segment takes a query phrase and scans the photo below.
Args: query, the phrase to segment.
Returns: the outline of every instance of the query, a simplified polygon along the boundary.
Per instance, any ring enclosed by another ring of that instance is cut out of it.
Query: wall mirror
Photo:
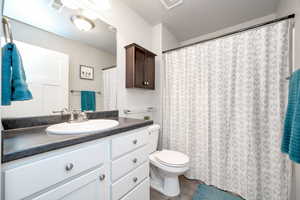
[[[3,118],[8,118],[52,115],[54,111],[58,111],[64,108],[79,110],[94,96],[95,105],[89,105],[89,109],[96,111],[115,110],[117,102],[116,81],[116,29],[108,24],[100,20],[95,10],[74,5],[68,4],[69,1],[59,0],[28,0],[24,1],[16,0],[4,0],[3,16],[8,19],[10,24],[14,42],[17,46],[22,57],[24,67],[29,88],[33,95],[33,99],[28,101],[15,101],[9,106],[2,106],[2,114]],[[1,40],[2,47],[6,43],[3,37]],[[89,95],[82,97],[82,94],[88,92]]]

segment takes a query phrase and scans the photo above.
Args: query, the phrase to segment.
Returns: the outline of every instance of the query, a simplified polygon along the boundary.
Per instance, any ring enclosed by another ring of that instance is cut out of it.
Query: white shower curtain
[[[163,113],[163,147],[187,153],[190,158],[190,169],[186,176],[193,179],[199,179],[210,185],[239,194],[248,200],[288,200],[291,171],[291,165],[287,158],[280,151],[280,147],[284,115],[287,96],[287,79],[289,66],[289,21],[283,21],[277,23],[244,32],[227,37],[169,52],[164,54]]]
[[[117,108],[117,82],[116,78],[117,68],[112,68],[103,71],[103,94],[104,110],[116,110]]]

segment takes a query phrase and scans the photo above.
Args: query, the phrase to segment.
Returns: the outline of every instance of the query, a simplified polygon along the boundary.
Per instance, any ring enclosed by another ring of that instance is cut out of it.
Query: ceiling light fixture
[[[75,9],[73,10],[79,9],[79,8],[75,1],[73,0],[61,0],[61,3],[66,7],[70,9]]]
[[[84,31],[89,31],[95,27],[95,25],[93,21],[81,15],[75,15],[71,17],[71,20],[72,22],[79,30]]]

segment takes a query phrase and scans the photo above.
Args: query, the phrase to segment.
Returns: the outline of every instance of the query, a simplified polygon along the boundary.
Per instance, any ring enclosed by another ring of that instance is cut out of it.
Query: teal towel
[[[11,105],[11,101],[19,101],[30,100],[32,99],[32,95],[28,88],[28,86],[26,82],[26,77],[22,61],[22,59],[18,50],[15,44],[11,43],[8,43],[3,47],[2,52],[2,100],[2,105]]]
[[[281,151],[288,154],[291,160],[300,163],[300,70],[296,70],[292,75],[289,84],[289,89],[288,102],[284,125],[284,131],[282,140]]]
[[[242,198],[235,196],[231,194],[218,189],[212,186],[210,186],[203,184],[199,184],[197,189],[194,195],[192,200],[243,200]]]
[[[84,111],[95,111],[96,109],[96,101],[95,92],[93,91],[81,91],[81,110]]]

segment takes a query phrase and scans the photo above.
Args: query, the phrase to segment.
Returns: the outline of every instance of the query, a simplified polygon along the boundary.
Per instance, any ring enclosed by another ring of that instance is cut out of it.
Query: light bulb
[[[71,17],[71,20],[73,23],[79,30],[84,31],[88,31],[94,28],[95,26],[95,25],[92,20],[89,19],[83,16],[79,15],[76,15]]]

